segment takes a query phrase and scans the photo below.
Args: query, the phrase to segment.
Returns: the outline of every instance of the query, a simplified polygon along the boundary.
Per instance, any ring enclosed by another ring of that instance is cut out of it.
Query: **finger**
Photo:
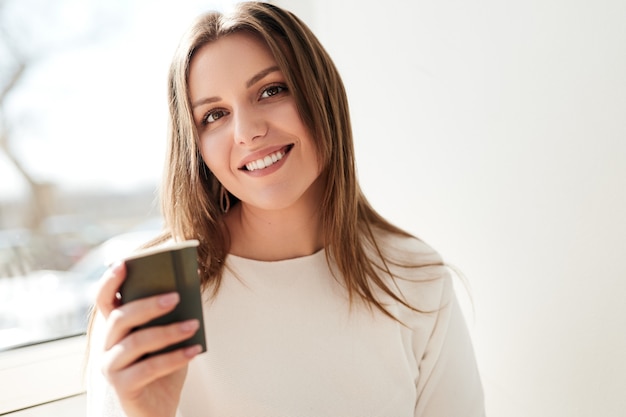
[[[131,365],[147,354],[155,352],[167,347],[188,339],[196,333],[200,324],[197,319],[193,319],[164,326],[156,326],[136,331],[129,335],[110,349],[104,362],[104,369],[106,374],[110,375]]]
[[[116,295],[126,275],[126,270],[124,262],[119,262],[115,264],[105,272],[99,282],[95,303],[98,309],[106,319],[108,317],[112,310],[118,306],[119,302]]]
[[[106,351],[119,342],[131,332],[131,330],[167,313],[173,310],[180,300],[179,294],[175,292],[168,293],[141,299],[130,302],[111,310],[107,322],[107,327],[105,344]]]
[[[198,354],[202,351],[201,345],[195,345],[190,347],[180,349],[170,352],[157,355],[138,362],[131,366],[117,372],[113,372],[107,376],[111,385],[115,386],[118,392],[138,392],[151,383],[162,377],[169,375],[179,370],[185,366]]]

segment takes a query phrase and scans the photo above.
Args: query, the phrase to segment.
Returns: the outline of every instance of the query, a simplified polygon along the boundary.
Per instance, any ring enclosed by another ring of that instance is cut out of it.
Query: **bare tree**
[[[88,29],[88,33],[73,33],[59,38],[48,35],[64,23],[57,18],[55,22],[55,12],[69,6],[62,1],[50,2],[46,0],[28,0],[26,8],[23,0],[0,0],[0,151],[13,166],[28,188],[28,206],[25,212],[26,218],[25,227],[35,231],[42,231],[43,222],[50,213],[50,203],[53,199],[51,195],[54,191],[55,185],[37,178],[27,167],[13,147],[15,134],[18,123],[10,118],[7,105],[9,95],[18,93],[28,71],[34,70],[40,62],[58,53],[80,47],[101,36],[110,22],[103,19],[101,24],[94,25]],[[19,1],[21,6],[22,14],[9,10],[11,6],[16,6]],[[38,9],[38,13],[31,12]]]
[[[10,144],[11,130],[10,122],[7,117],[6,106],[7,98],[16,88],[19,84],[29,65],[29,61],[26,56],[21,54],[16,43],[12,39],[3,23],[4,19],[0,19],[0,39],[8,56],[6,57],[5,62],[13,62],[12,68],[2,69],[8,72],[4,77],[0,92],[0,150],[13,165],[16,170],[24,180],[28,187],[30,192],[30,211],[26,226],[35,230],[39,230],[46,215],[46,208],[44,195],[46,186],[35,179],[28,171],[13,151]],[[7,3],[7,0],[0,2],[0,17],[3,17],[3,12]]]

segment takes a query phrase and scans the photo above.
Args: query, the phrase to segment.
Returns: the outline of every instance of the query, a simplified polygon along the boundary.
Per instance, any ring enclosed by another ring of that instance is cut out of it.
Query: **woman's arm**
[[[437,313],[437,318],[431,335],[421,358],[417,358],[419,365],[419,378],[417,386],[418,397],[415,412],[415,417],[481,417],[485,415],[483,390],[469,333],[455,294],[450,275],[446,274],[443,285],[440,309]]]

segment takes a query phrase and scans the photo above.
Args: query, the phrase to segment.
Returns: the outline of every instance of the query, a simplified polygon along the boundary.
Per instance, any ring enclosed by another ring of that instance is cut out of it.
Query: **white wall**
[[[489,416],[623,417],[626,407],[626,89],[626,4],[623,0],[575,1],[556,0],[463,2],[459,1],[344,0],[276,1],[298,14],[312,27],[335,59],[350,94],[361,183],[371,201],[385,216],[426,240],[463,271],[470,284],[475,313],[469,318],[485,386]]]

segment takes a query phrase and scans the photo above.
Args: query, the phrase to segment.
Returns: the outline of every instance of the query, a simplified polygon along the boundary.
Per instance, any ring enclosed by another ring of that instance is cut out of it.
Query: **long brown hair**
[[[177,240],[199,239],[199,262],[203,286],[218,288],[229,247],[220,207],[220,184],[203,162],[198,147],[198,136],[192,116],[188,87],[188,76],[192,57],[202,46],[235,32],[245,31],[256,36],[267,44],[285,77],[288,87],[295,99],[300,116],[315,140],[323,176],[326,182],[320,213],[327,259],[335,263],[351,300],[356,296],[391,316],[376,296],[377,288],[407,306],[388,285],[390,258],[381,252],[374,229],[406,237],[411,235],[389,223],[373,209],[364,196],[357,181],[352,134],[347,97],[342,80],[331,58],[309,28],[295,15],[274,5],[260,2],[240,3],[229,15],[213,12],[200,16],[183,37],[175,54],[168,74],[170,119],[167,163],[161,192],[163,213],[168,230],[167,237]]]

